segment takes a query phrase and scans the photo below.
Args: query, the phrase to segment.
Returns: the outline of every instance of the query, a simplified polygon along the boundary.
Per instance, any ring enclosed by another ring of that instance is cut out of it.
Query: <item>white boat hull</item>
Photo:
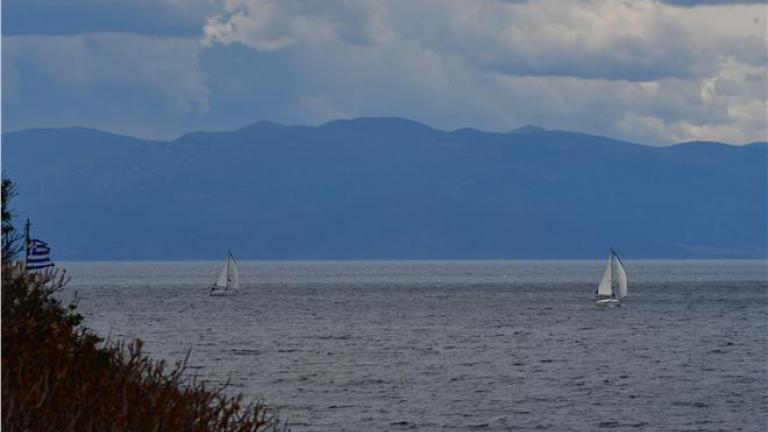
[[[595,302],[595,306],[604,307],[618,307],[622,305],[622,301],[617,299],[611,298],[607,299],[603,299],[597,300]]]

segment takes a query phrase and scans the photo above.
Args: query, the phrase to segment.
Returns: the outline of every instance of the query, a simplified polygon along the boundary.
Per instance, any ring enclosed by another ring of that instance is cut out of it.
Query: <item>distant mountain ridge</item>
[[[667,147],[654,147],[593,135],[528,126],[504,133],[464,129],[444,131],[402,118],[361,118],[332,121],[316,127],[259,122],[234,131],[192,132],[171,141],[145,140],[85,128],[35,129],[3,133],[3,172],[17,182],[20,194],[15,203],[16,215],[32,218],[34,233],[54,245],[54,258],[76,260],[129,259],[218,259],[228,247],[241,259],[478,259],[501,258],[601,258],[612,244],[628,258],[765,258],[768,254],[768,177],[768,143],[762,142],[739,146],[710,142],[690,142]]]

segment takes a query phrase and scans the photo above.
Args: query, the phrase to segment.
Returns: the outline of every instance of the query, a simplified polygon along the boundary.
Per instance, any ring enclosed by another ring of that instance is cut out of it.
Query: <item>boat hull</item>
[[[237,292],[234,290],[228,290],[212,289],[208,292],[210,296],[230,296],[235,294]]]
[[[603,299],[597,300],[595,302],[595,306],[602,307],[617,307],[622,306],[622,301],[617,299],[611,298],[607,299]]]

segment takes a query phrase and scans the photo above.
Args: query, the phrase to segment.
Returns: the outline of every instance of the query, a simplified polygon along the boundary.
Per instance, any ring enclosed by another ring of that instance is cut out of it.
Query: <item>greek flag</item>
[[[27,270],[37,270],[55,266],[51,260],[49,256],[50,252],[50,248],[47,243],[37,239],[30,239],[28,246],[26,260],[26,266]]]

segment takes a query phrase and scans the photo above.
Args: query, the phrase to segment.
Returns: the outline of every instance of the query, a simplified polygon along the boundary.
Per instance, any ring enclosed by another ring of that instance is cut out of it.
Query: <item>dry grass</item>
[[[142,353],[140,341],[103,347],[99,338],[79,325],[81,320],[74,306],[64,307],[53,295],[66,281],[53,272],[42,278],[33,276],[4,264],[2,276],[2,431],[22,431],[279,431],[287,428],[262,404],[244,405],[240,397],[228,397],[222,389],[212,390],[184,375],[185,362],[169,367],[163,362],[151,360]]]

